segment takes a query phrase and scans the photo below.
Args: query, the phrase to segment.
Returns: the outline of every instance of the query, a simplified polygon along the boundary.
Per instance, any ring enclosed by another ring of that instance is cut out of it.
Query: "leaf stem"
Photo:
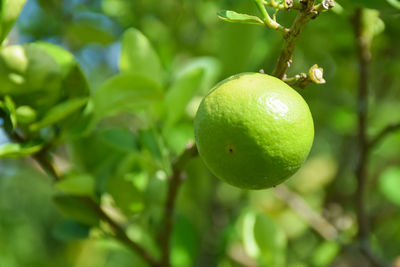
[[[261,0],[254,0],[255,3],[257,7],[261,13],[263,17],[264,22],[267,27],[273,29],[277,31],[284,36],[285,35],[289,32],[289,30],[283,26],[281,25],[270,17],[264,5],[264,2]]]

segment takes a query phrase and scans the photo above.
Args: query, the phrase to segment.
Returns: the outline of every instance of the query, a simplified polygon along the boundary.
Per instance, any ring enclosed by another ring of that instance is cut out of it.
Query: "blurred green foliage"
[[[10,34],[6,37],[24,1],[2,0],[0,40],[5,39],[0,51],[0,86],[2,127],[0,157],[24,157],[46,148],[52,150],[57,164],[63,171],[63,179],[52,186],[49,178],[29,159],[1,159],[0,168],[0,266],[11,267],[59,266],[102,267],[147,266],[140,257],[112,239],[108,228],[101,224],[97,215],[76,200],[81,196],[87,196],[98,200],[120,222],[128,226],[128,235],[157,257],[159,253],[155,239],[162,223],[162,213],[172,161],[193,137],[192,121],[201,99],[216,82],[236,73],[263,69],[267,74],[272,71],[282,46],[281,35],[259,26],[226,23],[218,20],[217,12],[227,9],[249,14],[258,14],[252,1],[200,0],[76,0],[72,1],[28,0]],[[355,177],[357,116],[356,97],[358,82],[357,54],[351,17],[358,5],[373,9],[366,20],[375,21],[369,33],[375,35],[371,49],[369,134],[373,135],[388,124],[400,121],[400,49],[400,2],[395,0],[380,1],[338,0],[336,7],[308,24],[298,42],[288,76],[305,71],[315,63],[323,67],[327,84],[311,85],[300,92],[308,103],[314,117],[316,137],[311,154],[301,170],[285,184],[318,214],[323,215],[338,231],[337,239],[325,240],[304,218],[302,210],[294,209],[272,189],[260,191],[242,191],[221,182],[212,176],[199,158],[193,159],[186,168],[186,179],[179,193],[172,242],[172,266],[213,266],[224,267],[247,266],[369,266],[354,246],[356,231],[354,192],[356,187]],[[367,208],[370,216],[374,252],[389,262],[400,258],[400,134],[396,133],[384,140],[372,152],[368,168],[369,172]],[[296,11],[280,11],[277,16],[282,25],[289,26]],[[18,143],[6,136],[6,132],[23,133],[24,142]]]

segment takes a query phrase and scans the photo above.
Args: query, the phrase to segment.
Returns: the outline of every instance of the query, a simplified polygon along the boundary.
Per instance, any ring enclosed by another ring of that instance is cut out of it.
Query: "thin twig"
[[[181,155],[172,165],[172,174],[170,178],[168,189],[167,196],[164,209],[163,226],[158,238],[160,242],[161,252],[161,266],[170,266],[170,246],[171,236],[173,228],[173,218],[176,200],[181,183],[182,184],[184,177],[183,170],[189,160],[198,155],[198,151],[194,143],[190,143],[185,150]]]
[[[327,240],[335,240],[338,236],[338,232],[336,228],[323,217],[316,212],[305,202],[303,198],[291,190],[287,187],[282,184],[277,186],[276,186],[274,191],[277,197],[278,197],[287,203],[288,206],[290,207],[301,217],[318,233]]]
[[[312,18],[318,15],[318,12],[314,13],[313,9],[315,0],[308,0],[306,4],[304,9],[299,12],[291,27],[288,32],[285,36],[285,42],[277,63],[275,70],[273,72],[273,76],[278,77],[276,78],[282,79],[291,63],[292,59],[292,55],[295,47],[296,42],[301,32],[304,28],[308,21]]]
[[[358,147],[359,153],[355,173],[357,180],[357,187],[355,197],[357,213],[358,233],[358,238],[360,245],[360,250],[373,266],[386,266],[378,257],[374,255],[370,249],[369,238],[369,220],[365,206],[367,175],[367,165],[369,148],[367,134],[368,94],[368,67],[371,56],[369,49],[370,44],[369,43],[363,34],[362,13],[364,9],[358,8],[354,18],[354,26],[357,44],[359,64],[359,84],[357,101],[358,121]]]
[[[375,137],[371,139],[368,146],[371,149],[375,146],[386,137],[390,134],[396,131],[400,130],[400,122],[398,123],[392,124],[387,126],[378,133]]]
[[[160,266],[156,259],[155,259],[142,247],[137,243],[130,239],[123,228],[104,212],[100,205],[90,198],[88,197],[80,197],[79,199],[83,202],[87,203],[98,216],[103,220],[108,223],[108,224],[112,229],[117,240],[124,244],[132,250],[139,254],[142,258],[152,266]]]

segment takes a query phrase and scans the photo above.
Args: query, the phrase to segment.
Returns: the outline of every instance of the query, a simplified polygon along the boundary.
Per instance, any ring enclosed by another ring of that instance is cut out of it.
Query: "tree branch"
[[[295,47],[296,42],[301,32],[310,19],[318,15],[318,12],[315,13],[313,9],[315,0],[308,0],[305,4],[305,8],[299,12],[291,27],[288,32],[285,36],[285,42],[277,63],[276,67],[272,75],[282,80],[286,72],[291,63],[292,59],[292,55]]]
[[[184,152],[176,160],[172,165],[172,174],[170,178],[168,189],[166,202],[165,203],[164,212],[163,227],[158,237],[160,242],[161,252],[161,266],[170,266],[170,243],[173,227],[173,217],[175,206],[175,204],[179,189],[184,179],[184,175],[183,170],[189,160],[198,155],[198,151],[194,143],[189,143],[186,148]]]
[[[338,236],[338,232],[336,228],[323,217],[316,212],[305,202],[303,198],[294,192],[292,192],[289,188],[282,184],[277,186],[276,186],[274,191],[277,197],[278,197],[287,203],[287,205],[291,208],[301,217],[318,233],[327,240],[335,240]]]
[[[370,249],[369,238],[369,220],[365,206],[367,175],[367,166],[369,146],[367,138],[367,130],[368,98],[368,65],[371,57],[369,49],[370,44],[367,38],[363,35],[362,8],[358,8],[354,18],[354,27],[357,44],[359,67],[359,82],[357,102],[358,124],[358,147],[359,153],[355,173],[357,181],[357,187],[355,197],[357,213],[358,233],[358,237],[360,245],[360,250],[373,266],[385,266],[383,262],[374,255]]]
[[[88,197],[80,197],[79,199],[89,205],[96,214],[102,219],[109,224],[113,231],[117,240],[124,244],[143,258],[147,262],[152,266],[159,266],[158,262],[142,247],[128,237],[124,229],[104,212],[99,204],[92,199]],[[43,148],[39,152],[31,156],[40,166],[44,170],[47,175],[55,180],[61,180],[61,175],[54,164],[49,153],[49,144]],[[24,143],[25,141],[23,137],[14,132],[13,134],[9,134],[10,138],[20,143]]]
[[[125,229],[124,229],[110,217],[103,210],[98,203],[97,203],[92,199],[88,197],[80,197],[79,199],[83,202],[87,203],[97,215],[111,227],[114,233],[116,239],[138,254],[147,262],[152,266],[160,266],[156,259],[155,259],[142,247],[137,243],[130,239],[126,233]]]

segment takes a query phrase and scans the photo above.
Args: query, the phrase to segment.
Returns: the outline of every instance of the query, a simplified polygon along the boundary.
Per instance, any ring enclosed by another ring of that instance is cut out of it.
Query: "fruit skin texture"
[[[277,185],[295,173],[301,166],[308,155],[312,145],[314,134],[313,120],[308,105],[298,93],[282,81],[269,75],[257,73],[242,73],[223,80],[210,91],[201,102],[194,121],[195,138],[199,153],[207,166],[215,176],[234,186],[245,189],[262,189]]]

